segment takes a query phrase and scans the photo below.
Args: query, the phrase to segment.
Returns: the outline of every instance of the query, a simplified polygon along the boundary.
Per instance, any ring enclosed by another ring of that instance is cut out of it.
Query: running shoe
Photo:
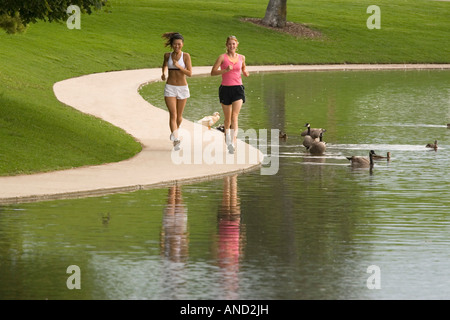
[[[180,145],[181,141],[179,139],[175,139],[173,143],[174,149],[176,151],[180,150]]]
[[[230,154],[234,154],[235,149],[232,143],[231,143],[229,144],[228,145],[228,150]]]

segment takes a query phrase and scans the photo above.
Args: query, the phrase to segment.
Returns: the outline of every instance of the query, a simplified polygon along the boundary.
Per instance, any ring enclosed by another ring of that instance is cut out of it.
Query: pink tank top
[[[222,63],[220,67],[221,67],[221,70],[228,69],[226,68],[230,65],[234,66],[232,70],[222,74],[222,82],[221,84],[225,86],[231,86],[242,85],[241,71],[242,67],[242,56],[238,54],[238,61],[235,63],[231,62],[228,57],[227,54],[224,54],[224,58]]]

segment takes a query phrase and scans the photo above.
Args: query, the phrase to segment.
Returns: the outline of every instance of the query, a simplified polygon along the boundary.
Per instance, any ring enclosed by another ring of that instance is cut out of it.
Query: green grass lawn
[[[300,39],[239,20],[243,17],[263,17],[268,1],[254,0],[211,1],[189,0],[177,1],[163,0],[111,0],[107,10],[81,16],[81,30],[69,30],[64,23],[39,23],[31,25],[24,34],[10,35],[0,32],[0,175],[12,175],[45,171],[124,160],[141,151],[140,145],[123,131],[93,117],[85,115],[58,102],[53,93],[52,87],[55,82],[80,75],[106,71],[155,67],[161,67],[163,54],[167,49],[163,47],[162,32],[179,31],[186,37],[184,51],[191,53],[194,66],[213,64],[218,55],[225,51],[224,41],[228,35],[236,35],[240,42],[240,53],[246,55],[248,64],[383,63],[450,63],[450,2],[418,0],[412,1],[376,1],[381,10],[381,30],[370,30],[366,27],[367,7],[374,3],[370,1],[302,0],[288,0],[288,20],[305,24],[325,34],[323,39]]]

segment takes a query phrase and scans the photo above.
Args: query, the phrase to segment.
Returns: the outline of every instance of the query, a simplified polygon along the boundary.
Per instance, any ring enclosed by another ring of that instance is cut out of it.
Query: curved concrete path
[[[138,140],[143,145],[143,150],[133,158],[120,162],[37,174],[6,177],[0,177],[0,204],[48,200],[53,199],[94,196],[118,192],[124,192],[182,182],[201,180],[254,169],[260,166],[263,156],[258,150],[238,140],[237,152],[233,157],[227,153],[223,140],[223,134],[216,130],[209,130],[198,124],[184,120],[182,126],[188,137],[182,144],[185,153],[174,153],[169,137],[168,112],[151,105],[139,95],[138,90],[143,84],[160,80],[161,68],[100,73],[88,75],[59,82],[54,85],[54,92],[58,100],[83,112],[103,119],[123,129]],[[412,65],[395,64],[397,65],[332,65],[248,66],[250,72],[322,71],[337,70],[371,70],[390,69],[394,70],[413,69],[450,69],[450,64]],[[193,75],[210,74],[211,67],[193,67]],[[201,157],[206,154],[215,155],[211,164]],[[187,155],[189,150],[193,151],[190,157],[180,158],[182,154]],[[257,161],[250,154],[257,155]]]

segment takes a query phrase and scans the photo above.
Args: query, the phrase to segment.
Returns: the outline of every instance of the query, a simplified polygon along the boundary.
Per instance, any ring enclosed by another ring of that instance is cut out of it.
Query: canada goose
[[[105,214],[104,212],[102,215],[102,223],[103,225],[107,225],[109,222],[111,218],[109,211],[108,213]]]
[[[324,153],[326,149],[326,146],[322,139],[323,133],[322,131],[319,136],[319,141],[314,141],[308,149],[311,154],[320,155]]]
[[[303,146],[305,146],[307,150],[308,149],[309,149],[311,145],[314,141],[315,141],[317,140],[308,135],[306,135],[303,140]]]
[[[432,148],[436,150],[438,148],[437,139],[436,141],[435,139],[434,144],[430,143],[425,146],[428,148]]]
[[[370,151],[369,153],[369,159],[362,157],[357,156],[347,157],[348,160],[350,160],[352,168],[353,167],[364,168],[368,168],[368,167],[372,168],[373,166],[373,155]]]
[[[390,151],[389,153],[388,151],[386,156],[377,155],[374,151],[375,150],[370,150],[370,154],[371,153],[374,160],[381,159],[385,159],[390,160]]]
[[[283,140],[286,140],[287,138],[287,134],[285,132],[281,131],[279,133],[279,138]]]
[[[214,112],[213,115],[209,116],[206,116],[196,122],[208,127],[208,129],[211,129],[211,126],[215,124],[220,118],[220,116],[219,112]]]
[[[301,133],[301,136],[305,136],[309,135],[313,138],[319,138],[320,133],[322,132],[326,132],[326,129],[318,128],[310,128],[310,124],[308,123],[307,122],[304,126],[308,128]]]
[[[224,133],[225,131],[224,125],[220,125],[215,128],[215,129],[220,131]]]

